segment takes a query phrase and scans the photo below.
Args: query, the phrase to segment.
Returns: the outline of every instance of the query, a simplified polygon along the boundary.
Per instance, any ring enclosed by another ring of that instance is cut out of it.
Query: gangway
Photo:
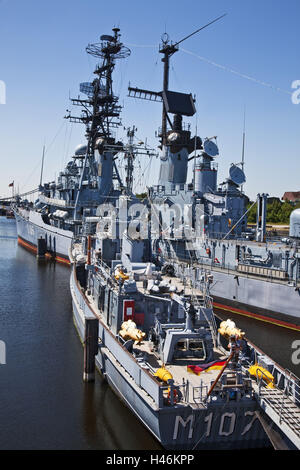
[[[293,444],[298,449],[300,449],[300,380],[291,372],[287,370],[282,374],[278,375],[278,379],[277,384],[274,384],[274,388],[270,388],[266,387],[266,381],[267,377],[261,369],[256,377],[256,381],[254,387],[256,398],[261,408],[270,419]],[[273,371],[273,375],[276,377],[276,371]]]

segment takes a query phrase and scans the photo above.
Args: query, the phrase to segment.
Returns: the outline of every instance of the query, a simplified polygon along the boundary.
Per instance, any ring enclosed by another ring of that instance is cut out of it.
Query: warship
[[[242,161],[230,165],[228,178],[218,184],[218,164],[216,160],[219,154],[216,136],[201,138],[197,136],[191,137],[190,126],[183,123],[183,116],[191,117],[196,113],[195,98],[190,94],[174,92],[169,89],[169,79],[170,57],[178,51],[180,43],[220,18],[217,19],[177,42],[172,44],[167,33],[163,35],[159,51],[162,55],[163,69],[163,90],[158,92],[129,86],[129,96],[162,103],[162,124],[158,134],[160,142],[160,168],[158,184],[148,188],[149,203],[157,215],[152,234],[153,244],[153,251],[162,264],[169,262],[170,272],[175,261],[182,261],[209,268],[212,272],[214,279],[211,289],[215,307],[230,314],[237,314],[295,330],[300,332],[300,249],[300,209],[294,210],[291,215],[289,236],[282,239],[269,236],[266,229],[267,193],[257,194],[257,200],[247,209],[249,200],[243,190],[243,186],[246,180],[244,169],[244,153],[245,131],[243,135]],[[253,204],[257,204],[257,222],[254,229],[247,226],[247,215]],[[192,165],[193,179],[187,183],[188,165]]]
[[[161,222],[153,203],[149,208],[148,199],[138,202],[132,191],[132,185],[128,185],[123,193],[109,203],[103,202],[97,207],[95,218],[83,217],[83,228],[81,238],[72,242],[69,255],[72,265],[70,285],[74,323],[84,348],[84,363],[83,380],[89,382],[95,380],[95,368],[101,373],[115,392],[165,449],[179,450],[267,448],[300,449],[300,410],[299,379],[276,364],[261,351],[247,341],[243,332],[230,320],[217,327],[210,290],[213,285],[213,277],[208,268],[174,259],[171,268],[169,262],[158,259],[154,250],[157,240],[154,229],[156,221]],[[132,164],[127,166],[126,182],[133,179]],[[106,184],[111,185],[112,174]],[[189,103],[194,103],[189,95]]]
[[[142,228],[144,218],[136,214],[142,211],[142,203],[135,209],[132,197],[123,195],[110,213],[101,210],[96,229],[87,220],[81,242],[73,242],[70,254],[72,269],[70,281],[74,323],[84,347],[84,381],[94,381],[96,367],[115,392],[166,450],[255,449],[273,447],[280,449],[300,449],[300,412],[299,379],[289,372],[284,370],[246,340],[243,332],[231,321],[224,322],[217,328],[209,289],[212,280],[209,272],[177,262],[172,275],[154,262],[151,251],[151,240],[145,236],[149,226]],[[226,348],[230,338],[230,351]]]
[[[45,152],[43,152],[41,175],[38,198],[34,204],[18,197],[14,207],[18,237],[18,243],[41,256],[45,256],[69,264],[68,254],[72,241],[80,235],[82,230],[82,217],[87,216],[92,217],[96,215],[96,210],[100,203],[116,198],[123,190],[122,184],[117,166],[117,160],[119,152],[124,151],[123,143],[117,140],[112,130],[118,128],[121,124],[120,117],[121,107],[118,103],[118,98],[113,92],[113,73],[117,59],[126,59],[130,54],[130,50],[121,43],[120,38],[119,28],[113,28],[113,35],[102,35],[99,43],[88,45],[86,49],[87,53],[101,61],[94,71],[96,78],[91,82],[80,83],[80,95],[75,99],[71,99],[72,105],[81,107],[82,111],[80,116],[72,116],[70,110],[65,117],[72,123],[83,123],[86,128],[86,142],[76,148],[74,154],[64,170],[60,172],[57,181],[42,184],[43,165]],[[105,140],[105,149],[103,144]]]

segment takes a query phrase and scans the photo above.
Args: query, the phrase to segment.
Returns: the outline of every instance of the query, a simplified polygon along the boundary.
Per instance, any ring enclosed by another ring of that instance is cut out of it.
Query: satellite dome
[[[290,223],[289,236],[295,238],[299,238],[300,236],[300,209],[298,208],[291,212],[290,217]]]
[[[85,155],[87,150],[87,145],[85,144],[81,144],[77,146],[75,150],[75,155]]]
[[[171,132],[168,136],[168,141],[171,142],[175,142],[180,138],[180,134],[177,132]]]

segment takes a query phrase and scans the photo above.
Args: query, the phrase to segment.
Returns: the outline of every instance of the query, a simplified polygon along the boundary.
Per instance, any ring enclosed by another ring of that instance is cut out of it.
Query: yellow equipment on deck
[[[218,331],[221,335],[229,338],[229,337],[233,335],[239,337],[237,338],[242,338],[245,334],[246,333],[240,330],[240,329],[236,327],[236,325],[232,320],[228,319],[226,321],[222,321],[218,330]]]
[[[158,369],[154,375],[155,376],[159,377],[158,378],[166,383],[167,383],[168,380],[173,379],[173,377],[171,373],[164,367],[162,367]]]
[[[140,330],[136,328],[136,324],[131,320],[127,320],[127,321],[122,323],[121,328],[119,332],[119,334],[125,341],[131,339],[135,341],[138,344],[143,340],[146,334]]]
[[[267,384],[266,388],[270,388],[271,389],[275,388],[274,383],[274,376],[266,369],[256,363],[249,368],[248,371],[251,375],[259,378],[260,379],[262,378]]]
[[[127,280],[129,279],[129,275],[125,274],[122,268],[118,268],[115,272],[115,275],[114,276],[116,280],[120,280],[121,279],[122,281]]]

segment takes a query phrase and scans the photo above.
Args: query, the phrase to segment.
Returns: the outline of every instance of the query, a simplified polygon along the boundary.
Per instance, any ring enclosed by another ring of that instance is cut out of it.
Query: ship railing
[[[289,279],[289,277],[276,277],[270,273],[262,275],[250,272],[247,270],[242,272],[238,270],[238,266],[234,265],[235,264],[223,263],[222,260],[218,262],[206,256],[200,256],[196,259],[192,254],[190,255],[183,253],[177,256],[173,255],[163,252],[162,254],[167,258],[169,262],[177,262],[186,263],[187,266],[191,266],[198,267],[201,269],[211,269],[225,273],[234,275],[238,276],[240,274],[246,278],[250,278],[254,279],[261,278],[266,282],[277,284],[285,284],[290,281],[290,285],[296,287],[298,283],[293,279]],[[285,269],[278,269],[278,273],[286,273]]]
[[[273,365],[268,368],[268,372],[274,377],[272,383],[277,390],[282,392],[281,397],[282,403],[285,398],[289,398],[294,404],[300,408],[300,380],[294,373],[287,369],[282,369],[274,362]],[[242,369],[247,373],[249,367],[254,363],[266,367],[263,363],[267,356],[263,356],[252,347],[254,353],[252,362],[241,353],[240,358],[243,363]],[[256,373],[255,379],[258,386],[258,393],[261,397],[262,390],[266,390],[267,385],[270,381],[270,377],[260,368]]]
[[[119,284],[114,277],[110,267],[100,259],[98,258],[95,263],[96,271],[101,271],[102,275],[112,284],[116,286],[120,285]]]
[[[187,381],[179,385],[170,384],[165,386],[160,386],[159,391],[160,389],[160,403],[164,406],[170,406],[175,405],[180,402],[183,403],[189,403],[189,382]]]
[[[279,419],[279,423],[285,420],[286,414],[286,409],[290,410],[287,403],[292,402],[300,409],[299,379],[290,371],[286,370],[284,379],[285,386],[281,390],[281,394],[277,393],[275,397],[272,392],[273,388],[270,389],[270,398],[267,393],[262,393],[262,390],[266,391],[266,383],[268,379],[267,375],[263,371],[257,372],[256,376],[256,380],[258,384],[258,396],[268,403],[271,408],[273,408]],[[299,415],[294,415],[291,411],[289,414],[289,426],[293,428],[294,427],[299,428]],[[276,406],[274,403],[274,397],[276,400]],[[281,389],[276,387],[278,391]]]
[[[212,303],[208,302],[206,308],[211,308],[212,312],[212,314],[211,314],[209,319],[207,315],[206,316],[205,308],[204,308],[200,306],[199,307],[203,316],[204,316],[206,322],[209,326],[211,332],[214,345],[215,348],[219,343],[219,341],[217,327],[215,316],[213,313],[213,308]],[[195,307],[197,307],[197,304],[195,304]]]
[[[193,386],[192,389],[192,396],[193,402],[197,405],[203,405],[205,404],[208,392],[208,387],[207,385],[203,385],[201,381],[201,385],[199,386]]]
[[[285,374],[285,386],[282,392],[281,404],[280,411],[280,422],[282,419],[282,415],[284,408],[284,398],[288,398],[293,401],[293,402],[300,410],[300,383],[298,378],[290,370],[286,369]],[[299,420],[297,423],[299,427]]]

